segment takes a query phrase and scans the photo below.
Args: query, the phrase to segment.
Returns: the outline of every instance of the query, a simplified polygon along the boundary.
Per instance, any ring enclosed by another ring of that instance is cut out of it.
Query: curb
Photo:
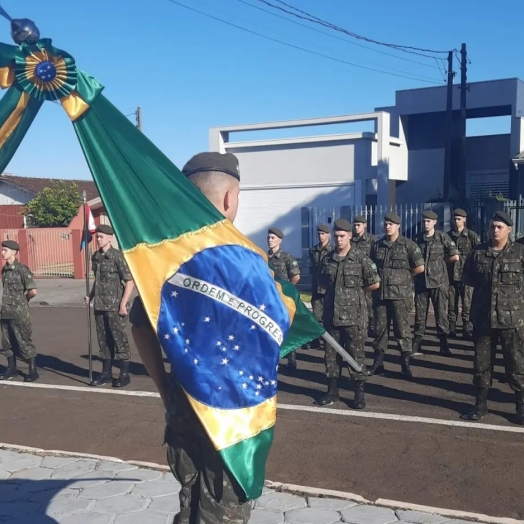
[[[380,498],[374,501],[370,501],[359,495],[347,492],[282,483],[265,480],[265,487],[278,492],[287,493],[309,497],[343,499],[365,505],[370,505],[388,508],[394,510],[402,510],[422,512],[430,514],[488,524],[524,524],[524,520],[502,517],[497,517],[476,513],[421,505]],[[163,471],[170,471],[169,466],[148,462],[123,460],[118,458],[99,455],[57,450],[46,450],[39,448],[4,443],[0,443],[0,450],[30,453],[41,456],[57,456],[83,458],[129,464],[142,468]]]

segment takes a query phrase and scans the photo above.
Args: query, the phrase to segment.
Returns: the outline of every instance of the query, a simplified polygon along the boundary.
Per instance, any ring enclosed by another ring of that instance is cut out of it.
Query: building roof
[[[0,181],[4,181],[36,195],[38,193],[55,182],[59,181],[63,181],[67,183],[75,183],[78,187],[81,194],[85,189],[87,201],[100,197],[95,184],[92,180],[71,180],[53,179],[17,176],[4,173],[0,175]]]

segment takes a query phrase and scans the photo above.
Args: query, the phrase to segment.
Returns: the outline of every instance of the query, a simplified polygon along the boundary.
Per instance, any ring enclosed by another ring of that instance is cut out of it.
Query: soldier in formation
[[[323,324],[323,306],[325,290],[318,285],[318,276],[321,263],[325,256],[333,249],[330,242],[331,238],[331,232],[328,225],[319,225],[317,228],[318,244],[309,249],[309,268],[312,280],[311,281],[312,296],[311,303],[314,316],[319,323]],[[311,344],[309,348],[314,348],[316,344]],[[317,346],[323,344],[319,340]]]
[[[378,289],[380,280],[376,266],[363,252],[351,247],[352,226],[346,219],[339,219],[335,221],[333,230],[335,249],[326,255],[321,263],[319,273],[319,285],[325,292],[323,318],[325,327],[333,338],[343,346],[348,352],[363,368],[359,373],[350,369],[350,374],[355,384],[355,394],[353,406],[356,410],[365,408],[364,386],[367,375],[365,361],[365,347],[368,314],[365,294]],[[339,399],[338,380],[341,374],[342,358],[330,345],[326,343],[325,354],[325,362],[328,385],[327,394],[314,403],[323,406],[329,406]]]
[[[12,240],[4,240],[2,244],[2,258],[5,262],[2,272],[3,295],[2,296],[1,319],[2,349],[0,353],[7,357],[7,370],[0,376],[0,380],[9,380],[17,375],[16,357],[20,358],[27,362],[29,367],[28,374],[24,377],[24,382],[35,382],[39,377],[36,365],[37,352],[32,340],[32,326],[29,305],[29,301],[37,295],[37,288],[32,274],[29,268],[17,260],[17,255],[20,249],[18,243]]]
[[[95,322],[99,347],[99,355],[102,362],[102,373],[89,384],[93,386],[98,386],[111,382],[113,387],[124,387],[130,383],[129,371],[130,349],[126,329],[127,307],[134,287],[134,283],[126,262],[121,251],[112,247],[113,229],[107,224],[96,226],[96,241],[99,249],[92,255],[92,268],[95,278],[90,294],[85,299],[86,305],[94,304]],[[112,362],[113,358],[120,364],[120,373],[118,379],[113,379],[112,372]]]
[[[371,256],[372,261],[377,265],[381,283],[380,288],[374,292],[374,303],[376,338],[373,343],[375,354],[374,362],[370,370],[370,374],[380,375],[384,373],[384,358],[388,343],[389,324],[393,323],[393,331],[401,353],[401,364],[403,376],[409,380],[412,376],[410,365],[411,346],[410,317],[412,298],[412,277],[420,275],[424,272],[424,260],[421,252],[416,243],[400,234],[401,219],[396,213],[387,213],[384,218],[384,225],[385,235],[373,245]]]
[[[507,380],[515,393],[516,413],[515,422],[520,425],[524,425],[524,278],[524,246],[521,241],[513,243],[509,237],[513,224],[511,217],[505,212],[499,211],[494,214],[490,223],[490,240],[473,248],[465,263],[462,280],[464,284],[473,288],[471,315],[475,353],[474,360],[474,384],[476,388],[476,402],[472,410],[462,416],[467,420],[480,421],[487,412],[487,396],[492,383],[492,375],[497,349],[497,343],[501,344]]]
[[[469,340],[472,336],[472,325],[470,321],[470,312],[472,293],[472,288],[462,283],[462,273],[465,261],[474,247],[480,243],[479,235],[466,227],[467,214],[465,210],[458,208],[453,211],[454,227],[447,233],[456,246],[459,253],[459,261],[448,265],[449,274],[449,306],[448,310],[449,328],[449,333],[450,337],[456,337],[456,326],[458,315],[459,300],[461,302],[462,324],[462,334],[464,339]]]
[[[267,240],[269,249],[268,252],[269,262],[275,273],[276,277],[282,280],[291,282],[292,284],[297,285],[300,279],[300,269],[297,260],[290,254],[282,250],[281,246],[284,234],[281,230],[275,227],[269,227]],[[296,371],[297,366],[296,359],[296,350],[288,354],[288,369],[292,372]]]
[[[433,306],[440,344],[440,354],[450,357],[451,353],[448,344],[449,325],[448,318],[448,306],[449,280],[447,264],[459,262],[459,253],[455,244],[446,233],[435,230],[438,216],[434,211],[424,211],[422,215],[423,219],[423,231],[417,236],[417,243],[423,256],[425,271],[415,278],[415,313],[414,338],[412,351],[413,355],[420,355],[422,341],[425,333],[429,304],[430,300]]]
[[[351,240],[352,247],[356,249],[360,249],[366,256],[370,257],[372,247],[377,239],[374,235],[367,232],[367,221],[365,217],[361,215],[357,215],[354,219],[354,231]],[[372,295],[368,292],[366,296],[368,311],[368,336],[375,337],[374,318],[372,303]]]

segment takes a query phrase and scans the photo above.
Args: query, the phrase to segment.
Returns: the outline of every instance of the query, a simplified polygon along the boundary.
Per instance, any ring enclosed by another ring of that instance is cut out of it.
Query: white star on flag
[[[229,335],[228,340],[232,341],[232,339],[233,341],[235,337],[233,335]]]
[[[227,358],[223,358],[225,359],[222,359],[222,364],[224,365],[228,365],[229,361]]]
[[[272,386],[276,385],[276,381],[274,380],[272,380],[271,383]]]
[[[178,327],[177,327],[173,328],[173,330],[174,334],[178,334],[179,330]]]
[[[259,375],[258,380],[259,382],[263,382],[264,380],[264,378],[260,376]]]
[[[204,320],[204,322],[209,323],[210,321],[210,317],[205,317]]]
[[[185,342],[188,346],[190,344],[190,340],[188,339],[186,339]]]
[[[173,291],[171,294],[171,296],[176,298],[178,296],[178,292],[177,291]]]
[[[243,389],[246,389],[247,388],[247,384],[245,383],[243,383],[242,386]]]
[[[249,379],[252,380],[254,379],[253,375],[250,375]]]
[[[256,328],[255,324],[254,326],[253,324],[250,329],[253,330],[257,329]]]
[[[198,359],[194,359],[194,364],[197,365],[198,363]]]
[[[185,348],[184,351],[186,353],[188,353],[188,348]]]
[[[269,384],[269,381],[267,381],[263,384],[266,386],[270,385]]]
[[[235,345],[233,349],[236,351],[237,351],[241,348],[240,347],[239,345]]]
[[[239,375],[242,375],[240,376],[244,375],[244,371],[240,370],[239,373]]]
[[[265,311],[266,307],[263,303],[262,306],[261,304],[259,308],[261,311]]]
[[[169,334],[165,334],[164,337],[166,340],[170,339],[170,335]]]
[[[257,390],[255,393],[256,396],[259,396],[259,392]]]
[[[217,346],[221,346],[222,343],[219,341],[217,341]]]
[[[259,390],[263,387],[259,384],[257,384],[256,389]]]

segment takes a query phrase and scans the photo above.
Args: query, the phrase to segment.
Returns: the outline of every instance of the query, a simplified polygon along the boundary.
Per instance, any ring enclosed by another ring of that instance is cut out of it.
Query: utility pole
[[[141,132],[142,130],[142,122],[141,111],[141,107],[137,107],[137,109],[135,113],[136,119],[136,126]]]
[[[459,164],[458,181],[458,186],[460,199],[463,203],[466,198],[466,94],[469,89],[467,85],[467,54],[466,45],[464,42],[461,47],[461,74],[460,97],[460,152],[459,156],[460,160]]]
[[[450,193],[450,186],[452,179],[452,156],[453,134],[453,82],[454,78],[453,63],[453,51],[448,52],[447,79],[447,92],[446,115],[446,130],[447,128],[445,155],[444,177],[443,186],[443,196],[445,201],[449,201]]]

